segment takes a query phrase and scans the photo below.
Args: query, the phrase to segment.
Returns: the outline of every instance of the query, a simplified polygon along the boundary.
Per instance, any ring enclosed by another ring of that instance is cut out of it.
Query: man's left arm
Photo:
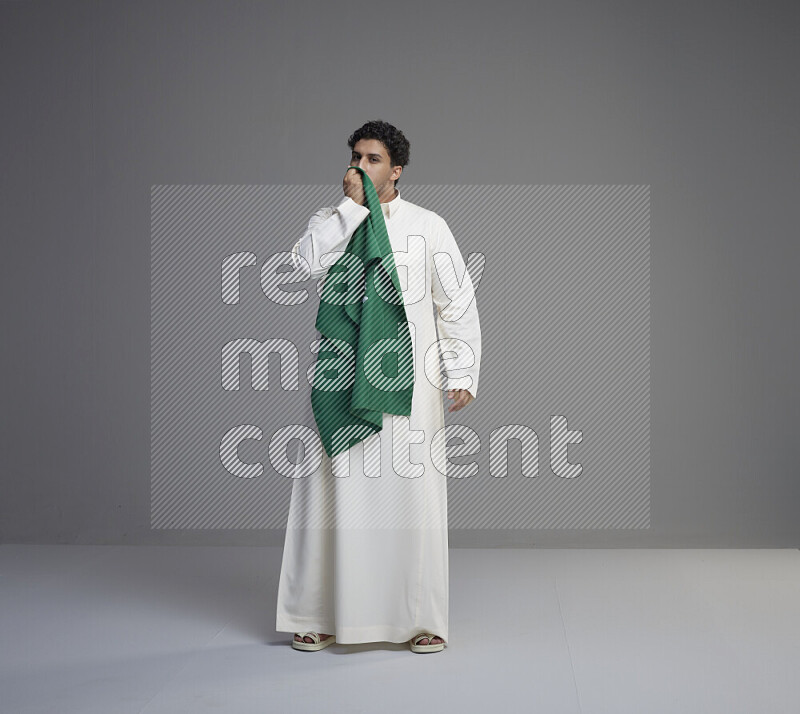
[[[447,375],[446,387],[449,395],[456,399],[449,411],[456,411],[477,397],[477,393],[481,356],[481,332],[474,286],[456,241],[445,220],[440,218],[432,239],[432,249],[433,263],[431,273],[431,287],[433,300],[437,311],[436,322]]]

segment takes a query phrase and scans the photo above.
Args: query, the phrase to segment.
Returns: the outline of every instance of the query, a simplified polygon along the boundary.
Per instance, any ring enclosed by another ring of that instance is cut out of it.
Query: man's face
[[[402,166],[392,167],[388,151],[381,141],[374,139],[361,139],[355,145],[352,151],[350,165],[362,168],[369,176],[375,188],[381,202],[387,202],[394,197],[394,181],[399,178],[402,172]]]

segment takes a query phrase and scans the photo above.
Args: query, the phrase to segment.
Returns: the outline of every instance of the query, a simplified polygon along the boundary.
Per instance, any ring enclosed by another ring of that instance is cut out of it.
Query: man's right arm
[[[306,232],[295,244],[292,249],[292,256],[296,268],[301,266],[300,258],[304,259],[310,268],[310,279],[317,279],[326,273],[330,265],[322,265],[321,260],[324,255],[335,251],[343,252],[356,229],[369,214],[369,208],[359,204],[349,197],[345,197],[338,206],[320,209],[311,217]],[[336,262],[328,258],[325,262]]]

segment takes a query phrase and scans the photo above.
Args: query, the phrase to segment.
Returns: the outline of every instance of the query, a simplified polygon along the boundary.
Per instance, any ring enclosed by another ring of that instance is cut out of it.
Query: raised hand
[[[349,197],[355,202],[363,206],[366,202],[362,176],[359,171],[351,171],[348,169],[345,174],[343,180],[343,186],[344,194]]]

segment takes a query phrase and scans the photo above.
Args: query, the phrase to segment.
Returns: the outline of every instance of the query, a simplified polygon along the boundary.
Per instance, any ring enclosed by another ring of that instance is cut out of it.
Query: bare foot
[[[438,644],[443,642],[443,639],[438,637],[439,636],[435,636],[432,642],[429,642],[428,638],[426,637],[420,640],[417,644],[422,645],[434,644]]]
[[[296,641],[303,641],[308,643],[312,643],[315,641],[308,635],[301,639],[299,634],[295,634],[294,639]],[[321,641],[323,641],[331,635],[327,634],[318,633]]]

